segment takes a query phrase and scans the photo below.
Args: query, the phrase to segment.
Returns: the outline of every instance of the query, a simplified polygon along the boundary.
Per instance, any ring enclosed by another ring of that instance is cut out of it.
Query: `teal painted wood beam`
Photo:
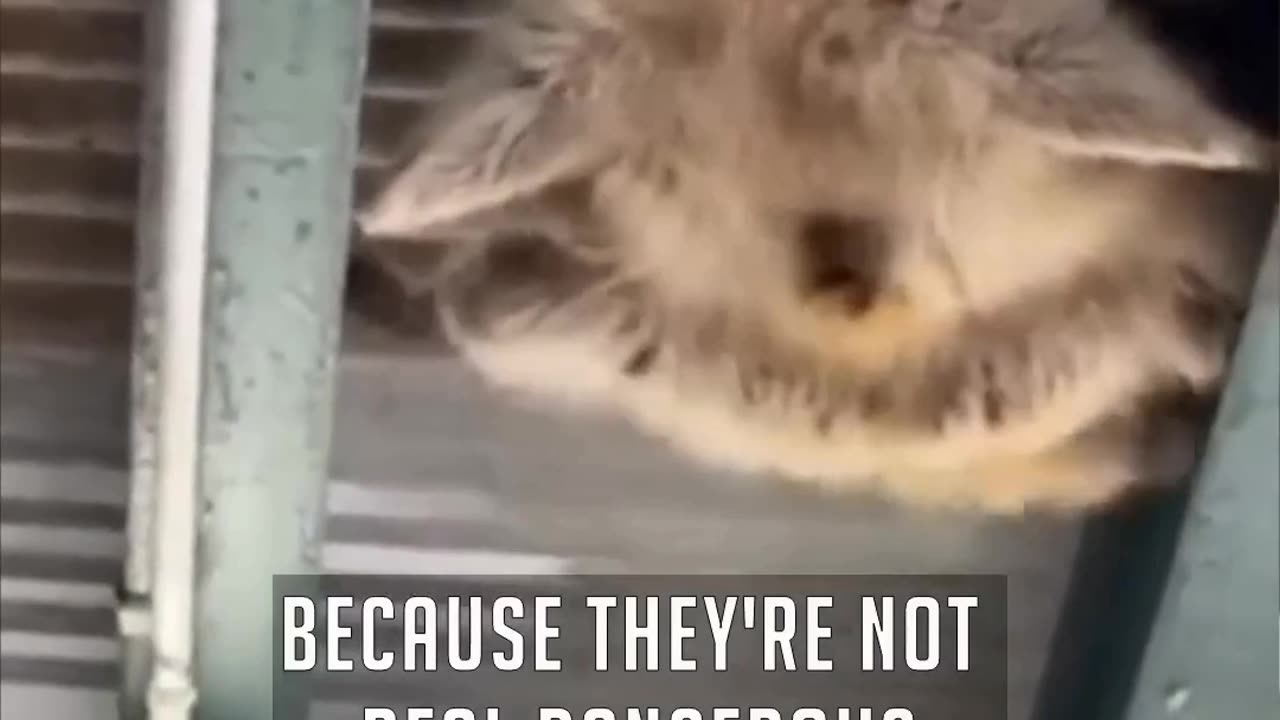
[[[1260,720],[1280,717],[1280,394],[1280,226],[1275,225],[1230,376],[1193,489],[1169,575],[1128,706],[1127,720]]]
[[[317,572],[329,456],[344,274],[348,247],[359,108],[367,47],[369,0],[221,0],[205,331],[201,492],[196,601],[196,715],[203,720],[252,720],[272,717],[273,642],[272,623],[272,575]],[[305,716],[295,707],[287,717]]]

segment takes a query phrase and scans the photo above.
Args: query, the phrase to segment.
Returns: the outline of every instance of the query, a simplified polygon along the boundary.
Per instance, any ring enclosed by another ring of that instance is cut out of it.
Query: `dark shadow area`
[[[1118,720],[1123,716],[1168,577],[1187,506],[1189,492],[1183,491],[1152,497],[1092,519],[1083,530],[1080,547],[1034,707],[1033,720]]]
[[[1199,83],[1207,94],[1227,111],[1249,125],[1274,137],[1280,136],[1280,4],[1274,0],[1110,0],[1114,6],[1138,19],[1151,36]]]

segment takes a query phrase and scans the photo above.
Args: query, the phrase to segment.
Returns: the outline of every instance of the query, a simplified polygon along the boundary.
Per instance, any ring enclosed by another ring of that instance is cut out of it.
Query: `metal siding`
[[[0,0],[0,185],[0,228],[4,238],[0,259],[0,340],[6,351],[120,352],[128,348],[132,302],[130,288],[134,264],[133,238],[139,168],[137,135],[142,103],[142,14],[148,0]],[[362,137],[356,196],[368,195],[373,172],[385,162],[392,145],[432,96],[431,82],[439,80],[493,2],[460,0],[380,0],[375,3],[368,78],[361,109]],[[406,346],[387,334],[348,319],[348,348],[376,352]]]
[[[128,333],[133,207],[137,170],[133,141],[137,107],[137,71],[141,42],[140,2],[4,0],[0,4],[0,226],[4,238],[0,266],[0,339],[8,353],[20,348],[81,350],[117,346]]]
[[[76,362],[21,359],[8,354],[0,365],[0,503],[0,713],[7,717],[113,718],[120,648],[115,630],[116,589],[124,550],[124,506],[127,488],[122,428],[128,407],[123,363],[101,360]]]
[[[885,506],[824,497],[821,493],[693,472],[652,444],[607,424],[547,420],[491,396],[449,361],[439,360],[414,365],[378,361],[347,362],[341,372],[329,534],[324,551],[330,570],[342,572],[421,572],[490,569],[540,573],[587,571],[635,572],[714,571],[1002,572],[1010,574],[1012,699],[1016,718],[1026,717],[1075,549],[1075,522],[975,523],[961,519],[908,517]],[[5,516],[3,579],[32,582],[51,576],[61,584],[17,591],[53,593],[40,618],[24,627],[3,628],[48,633],[31,661],[47,660],[70,647],[103,657],[102,615],[62,612],[108,598],[120,564],[125,366],[121,363],[21,363],[11,360],[4,368],[0,393],[22,401],[3,405],[4,497],[51,498],[42,516],[62,522],[17,531],[24,545],[10,545],[10,516]],[[6,644],[5,680],[30,689],[77,685],[87,707],[115,668],[99,659],[83,674],[79,662],[9,664]],[[41,695],[34,691],[6,695],[6,704]],[[35,557],[15,552],[34,543],[44,551]],[[49,632],[59,622],[76,632]]]
[[[141,28],[138,2],[2,0],[0,4],[0,329],[0,575],[0,713],[8,717],[110,718],[115,714],[119,645],[115,630],[116,585],[124,552],[124,503],[127,496],[123,428],[127,413],[126,386],[122,363],[99,351],[119,351],[128,337],[136,158],[133,150]]]
[[[114,717],[119,669],[113,611],[122,562],[129,393],[126,368],[132,321],[135,222],[139,174],[138,133],[142,102],[143,13],[154,4],[145,0],[0,0],[0,335],[3,485],[0,639],[0,705],[15,716]],[[416,115],[422,95],[411,85],[414,66],[437,63],[476,20],[475,3],[430,2],[380,2],[371,61],[379,74],[366,90],[364,167],[375,166],[384,150],[377,141],[398,135]],[[354,326],[348,334],[358,345],[376,349],[389,338]]]

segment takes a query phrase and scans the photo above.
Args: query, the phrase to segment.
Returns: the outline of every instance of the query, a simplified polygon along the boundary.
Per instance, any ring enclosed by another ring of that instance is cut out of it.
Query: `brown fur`
[[[1217,112],[1123,21],[1091,2],[964,0],[528,0],[497,25],[455,86],[449,101],[361,219],[366,233],[430,236],[451,225],[485,228],[451,248],[437,293],[445,328],[468,359],[498,385],[622,414],[716,465],[881,489],[913,501],[1001,510],[1096,505],[1142,480],[1175,478],[1193,462],[1194,419],[1151,413],[1149,403],[1186,391],[1212,395],[1221,380],[1274,194],[1274,147]]]

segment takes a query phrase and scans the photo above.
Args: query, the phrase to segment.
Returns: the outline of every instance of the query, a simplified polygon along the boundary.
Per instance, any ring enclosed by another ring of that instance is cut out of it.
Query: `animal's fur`
[[[438,114],[360,221],[368,234],[456,236],[458,227],[483,228],[449,250],[437,297],[448,333],[471,362],[499,385],[620,413],[715,464],[843,484],[878,484],[888,492],[930,503],[967,503],[991,509],[1088,505],[1109,499],[1140,480],[1178,478],[1194,460],[1195,416],[1151,411],[1151,404],[1187,391],[1211,397],[1220,382],[1272,202],[1274,146],[1215,110],[1162,56],[1098,0],[525,0],[493,28]]]

